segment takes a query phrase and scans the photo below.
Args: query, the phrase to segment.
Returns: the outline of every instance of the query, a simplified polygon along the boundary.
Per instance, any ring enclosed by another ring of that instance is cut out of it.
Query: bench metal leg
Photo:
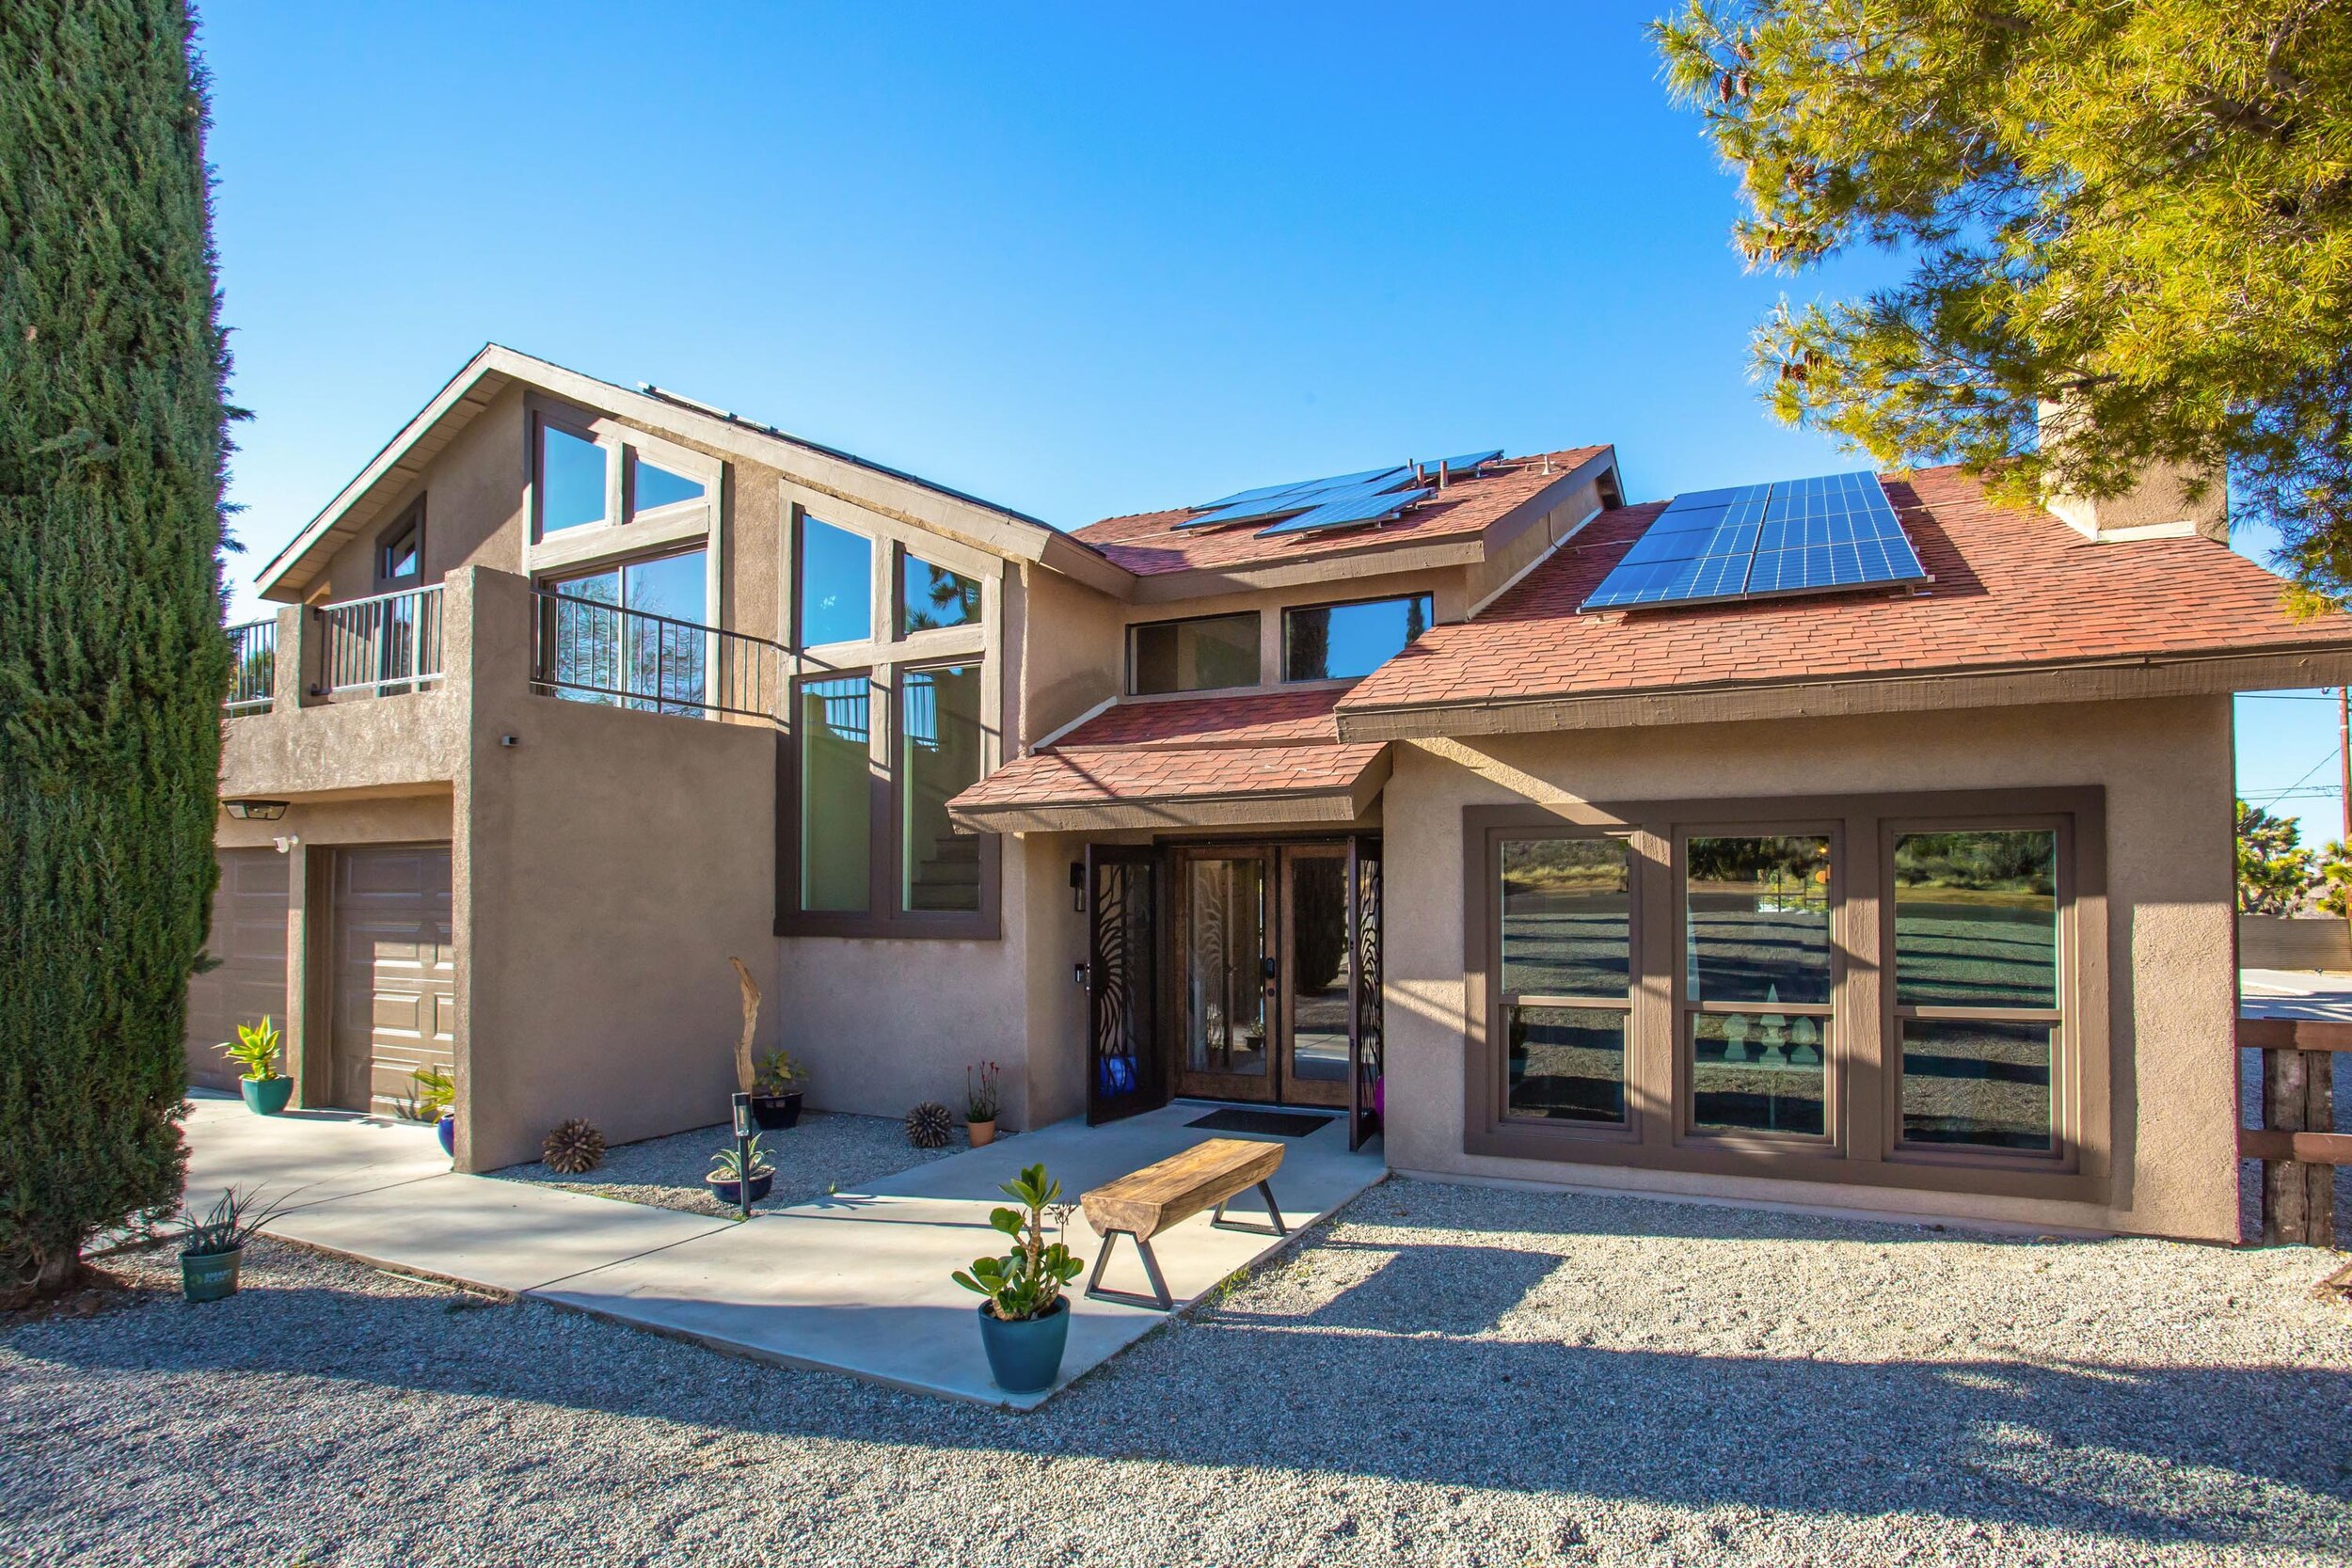
[[[1270,1232],[1259,1226],[1239,1224],[1226,1220],[1228,1199],[1217,1204],[1212,1217],[1211,1226],[1221,1228],[1286,1237],[1288,1230],[1272,1191],[1269,1180],[1257,1182],[1257,1190],[1264,1201],[1271,1225]]]
[[[1089,1297],[1130,1305],[1155,1307],[1163,1311],[1171,1310],[1174,1304],[1161,1273],[1149,1241],[1133,1232],[1113,1229],[1104,1235],[1103,1243],[1089,1276],[1086,1293]],[[1154,1294],[1148,1297],[1139,1293],[1104,1289],[1101,1281],[1117,1239],[1125,1234],[1135,1243]]]

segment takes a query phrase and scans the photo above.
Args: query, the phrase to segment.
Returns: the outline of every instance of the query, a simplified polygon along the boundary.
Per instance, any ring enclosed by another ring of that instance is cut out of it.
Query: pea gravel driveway
[[[167,1254],[136,1259],[140,1302],[99,1317],[15,1326],[0,1345],[0,1562],[102,1564],[1257,1564],[2340,1563],[2352,1560],[2352,1311],[2312,1291],[2338,1257],[2135,1243],[2036,1243],[1621,1198],[1391,1182],[1368,1191],[1299,1251],[1139,1345],[1029,1417],[931,1401],[846,1379],[736,1361],[538,1304],[492,1303],[269,1243],[255,1248],[243,1294],[210,1307],[179,1303]]]

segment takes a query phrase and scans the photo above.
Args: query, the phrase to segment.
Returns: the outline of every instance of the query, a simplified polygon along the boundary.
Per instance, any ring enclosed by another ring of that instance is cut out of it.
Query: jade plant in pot
[[[805,1067],[782,1049],[771,1052],[761,1058],[752,1089],[751,1111],[755,1126],[768,1132],[795,1127],[801,1115],[804,1086],[809,1075]]]
[[[1030,1165],[999,1188],[1021,1206],[994,1208],[989,1219],[993,1227],[1013,1239],[1013,1250],[1005,1256],[977,1259],[968,1272],[958,1271],[952,1276],[957,1284],[986,1298],[977,1308],[981,1338],[994,1382],[1009,1393],[1037,1392],[1051,1387],[1058,1373],[1068,1335],[1070,1307],[1061,1289],[1080,1275],[1084,1265],[1062,1242],[1044,1243],[1045,1209],[1059,1202],[1061,1187],[1040,1164]]]
[[[748,1202],[755,1203],[765,1198],[772,1188],[774,1168],[761,1161],[761,1134],[755,1132],[748,1142],[748,1162],[733,1144],[723,1147],[713,1154],[713,1167],[704,1178],[714,1198],[723,1205],[739,1206],[746,1201],[742,1187],[748,1175],[749,1185]]]
[[[184,1297],[191,1302],[210,1302],[225,1298],[237,1291],[243,1250],[250,1236],[280,1210],[283,1198],[257,1208],[258,1190],[241,1191],[233,1186],[226,1190],[201,1218],[189,1212],[177,1220]]]
[[[454,1086],[453,1077],[429,1064],[411,1072],[417,1088],[406,1109],[416,1119],[434,1121],[437,1139],[444,1152],[453,1158],[454,1117]]]
[[[270,1016],[264,1015],[258,1024],[236,1024],[236,1040],[220,1043],[218,1049],[243,1068],[240,1085],[245,1102],[256,1114],[269,1116],[282,1112],[289,1101],[294,1085],[292,1078],[277,1071],[281,1037]]]

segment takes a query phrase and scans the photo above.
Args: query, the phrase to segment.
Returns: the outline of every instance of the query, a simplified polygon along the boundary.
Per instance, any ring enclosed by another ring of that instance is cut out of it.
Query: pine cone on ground
[[[606,1148],[605,1139],[598,1130],[581,1118],[570,1118],[557,1126],[546,1138],[543,1145],[543,1161],[551,1170],[564,1175],[580,1175],[592,1170],[602,1163]]]
[[[919,1104],[906,1115],[905,1123],[910,1143],[916,1148],[926,1149],[943,1148],[948,1143],[953,1128],[953,1118],[946,1106],[938,1102],[927,1101]]]

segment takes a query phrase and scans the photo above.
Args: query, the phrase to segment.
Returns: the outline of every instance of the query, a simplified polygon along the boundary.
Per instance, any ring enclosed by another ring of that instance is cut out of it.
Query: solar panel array
[[[1192,509],[1197,515],[1175,525],[1184,529],[1261,523],[1257,537],[1301,533],[1334,528],[1365,526],[1386,520],[1438,493],[1432,482],[1474,476],[1481,467],[1502,456],[1500,448],[1430,463],[1407,464],[1359,473],[1242,492]]]
[[[1583,603],[1584,610],[1740,599],[1925,580],[1926,574],[1875,474],[1857,472],[1677,495]]]

